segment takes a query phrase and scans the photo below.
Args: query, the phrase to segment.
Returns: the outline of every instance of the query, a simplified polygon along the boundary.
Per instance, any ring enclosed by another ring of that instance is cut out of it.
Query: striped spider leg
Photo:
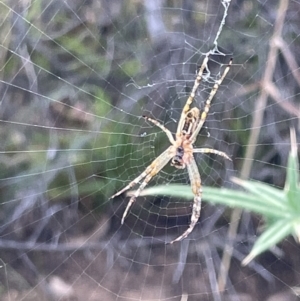
[[[197,107],[189,108],[194,100],[198,88],[203,77],[204,69],[209,73],[207,64],[209,59],[207,54],[198,72],[191,92],[183,108],[180,119],[178,123],[175,139],[170,131],[163,125],[154,119],[144,116],[142,116],[165,132],[171,144],[172,145],[159,156],[137,177],[126,186],[111,197],[113,198],[119,195],[143,181],[130,199],[124,212],[121,223],[123,224],[124,220],[127,215],[130,208],[142,191],[153,177],[171,160],[171,165],[179,169],[187,168],[191,186],[194,195],[194,199],[190,224],[187,230],[181,235],[169,243],[184,239],[192,232],[200,216],[202,192],[201,178],[193,153],[209,153],[218,155],[230,160],[227,154],[221,151],[209,148],[198,148],[194,149],[193,145],[205,121],[210,108],[211,102],[223,80],[226,76],[232,64],[232,58],[229,62],[220,78],[215,83],[205,103],[205,107],[201,114]]]
[[[119,195],[138,184],[143,178],[143,181],[132,197],[130,199],[124,212],[122,217],[121,224],[123,224],[124,220],[127,215],[130,208],[140,194],[141,192],[153,177],[167,164],[174,155],[175,147],[175,141],[170,131],[157,121],[148,117],[143,116],[145,119],[150,121],[163,130],[166,134],[169,140],[172,145],[152,162],[142,173],[121,190],[115,194],[110,198],[113,198]]]

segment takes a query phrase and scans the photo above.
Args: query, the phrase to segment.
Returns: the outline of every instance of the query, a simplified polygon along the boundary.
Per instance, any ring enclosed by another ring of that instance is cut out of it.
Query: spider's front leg
[[[140,186],[135,192],[134,194],[130,199],[127,205],[122,217],[121,224],[123,224],[126,217],[128,213],[130,208],[135,201],[138,196],[139,196],[141,192],[149,182],[152,178],[154,176],[158,173],[157,172],[155,169],[152,169],[152,170],[146,177]]]
[[[181,235],[169,243],[171,243],[171,244],[177,241],[180,241],[188,236],[193,230],[200,217],[202,192],[201,179],[196,162],[195,161],[193,156],[190,161],[187,165],[188,172],[190,180],[192,190],[194,194],[194,199],[192,212],[191,221],[189,226],[187,230]]]
[[[165,151],[150,164],[145,170],[143,170],[145,171],[132,181],[125,187],[109,198],[113,198],[121,194],[131,188],[137,184],[143,179],[145,179],[144,180],[139,187],[134,193],[132,197],[131,197],[129,201],[122,217],[121,224],[123,224],[124,220],[127,215],[130,208],[140,194],[141,192],[149,182],[169,161],[172,158],[173,154],[172,149],[173,151],[173,146],[171,146]]]

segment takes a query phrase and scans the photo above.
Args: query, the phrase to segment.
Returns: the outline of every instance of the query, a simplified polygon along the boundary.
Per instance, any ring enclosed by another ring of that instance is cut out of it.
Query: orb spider
[[[198,88],[203,77],[203,71],[209,72],[208,65],[209,55],[206,55],[195,79],[194,85],[183,109],[178,123],[175,140],[170,130],[154,119],[144,116],[142,116],[165,132],[171,144],[164,152],[160,155],[137,177],[125,187],[110,197],[112,198],[116,197],[137,184],[143,179],[143,181],[131,197],[124,212],[121,222],[123,224],[130,208],[145,187],[154,176],[171,160],[171,165],[179,169],[187,168],[194,199],[190,224],[187,230],[181,235],[169,243],[183,240],[192,232],[200,216],[202,191],[201,179],[193,153],[208,153],[218,155],[230,160],[227,154],[221,151],[209,148],[193,148],[193,145],[206,119],[210,108],[211,102],[223,80],[226,76],[232,64],[232,58],[229,62],[220,78],[215,83],[205,103],[204,109],[201,113],[197,107],[189,108],[194,100]]]

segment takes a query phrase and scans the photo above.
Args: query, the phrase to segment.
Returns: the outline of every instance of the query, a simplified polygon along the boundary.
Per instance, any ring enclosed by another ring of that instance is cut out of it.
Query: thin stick
[[[241,178],[245,179],[249,178],[250,173],[252,166],[259,135],[263,119],[264,112],[266,107],[267,101],[269,95],[267,91],[263,88],[264,84],[272,81],[278,53],[278,47],[272,42],[281,36],[285,17],[289,2],[288,0],[280,0],[279,6],[277,12],[277,18],[275,23],[273,35],[269,44],[270,48],[267,59],[265,71],[262,82],[262,87],[259,98],[257,99],[252,122],[251,131],[241,172]],[[219,277],[218,278],[218,283],[219,291],[224,291],[225,289],[228,273],[230,267],[233,250],[233,243],[235,239],[242,211],[241,209],[235,208],[232,213],[229,225],[228,234],[228,242],[224,247],[224,251],[221,264]]]

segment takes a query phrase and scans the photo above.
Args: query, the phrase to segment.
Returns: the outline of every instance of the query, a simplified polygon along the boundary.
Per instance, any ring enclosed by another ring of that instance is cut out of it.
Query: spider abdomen
[[[191,135],[195,130],[199,122],[199,118],[200,112],[198,108],[194,107],[189,111],[187,112],[184,124],[181,132],[184,137],[189,138]]]

